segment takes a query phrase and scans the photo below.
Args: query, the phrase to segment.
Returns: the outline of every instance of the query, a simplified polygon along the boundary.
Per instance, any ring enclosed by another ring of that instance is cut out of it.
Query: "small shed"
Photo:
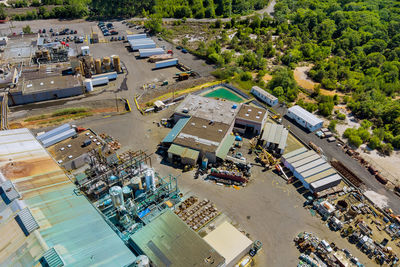
[[[191,166],[195,165],[199,157],[199,151],[185,147],[179,145],[173,144],[172,144],[168,150],[168,158],[172,161],[174,158],[180,160],[183,165],[191,165]]]
[[[261,139],[262,139],[265,147],[268,147],[274,150],[280,154],[283,154],[285,149],[288,135],[288,131],[283,125],[272,123],[266,123]]]

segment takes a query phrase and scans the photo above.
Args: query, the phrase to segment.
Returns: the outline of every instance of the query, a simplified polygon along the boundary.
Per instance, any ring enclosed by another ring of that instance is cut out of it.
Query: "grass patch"
[[[36,116],[33,116],[28,118],[23,121],[25,122],[29,122],[39,120],[45,119],[47,116],[45,115],[40,115]]]
[[[69,115],[79,114],[83,113],[87,113],[88,109],[84,108],[65,108],[67,109],[58,110],[50,115],[52,116],[50,117],[55,117]]]

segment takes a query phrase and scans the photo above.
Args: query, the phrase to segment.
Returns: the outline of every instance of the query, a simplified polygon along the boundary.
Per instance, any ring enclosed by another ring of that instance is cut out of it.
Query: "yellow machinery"
[[[273,165],[278,164],[276,163],[280,162],[263,148],[264,147],[258,146],[258,149],[261,150],[260,156],[260,160],[264,165],[264,163],[272,166]]]

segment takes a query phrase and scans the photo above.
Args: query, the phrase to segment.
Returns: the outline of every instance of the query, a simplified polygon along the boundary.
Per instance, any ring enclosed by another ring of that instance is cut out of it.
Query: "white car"
[[[322,239],[321,244],[325,249],[326,249],[328,253],[331,253],[333,250],[327,241],[323,240]]]

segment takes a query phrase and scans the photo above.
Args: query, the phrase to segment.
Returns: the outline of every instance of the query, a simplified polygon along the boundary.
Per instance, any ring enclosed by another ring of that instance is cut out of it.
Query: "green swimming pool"
[[[235,102],[242,102],[244,99],[230,90],[226,88],[222,87],[220,87],[204,95],[204,97],[215,98],[219,98],[224,99]]]

